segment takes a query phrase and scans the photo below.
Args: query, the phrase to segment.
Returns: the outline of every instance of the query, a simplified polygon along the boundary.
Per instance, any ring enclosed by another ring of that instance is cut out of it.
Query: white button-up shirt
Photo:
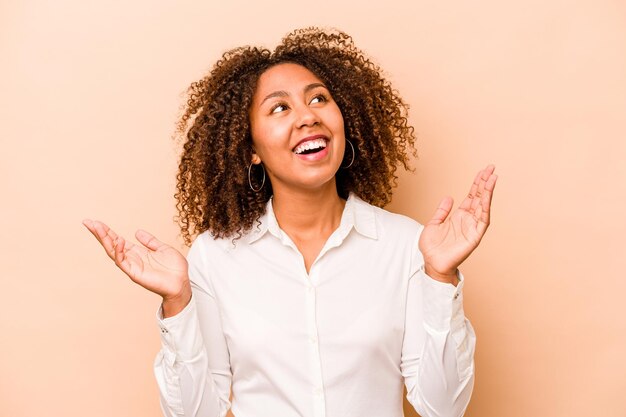
[[[457,287],[436,281],[425,275],[423,258],[418,249],[418,240],[423,227],[413,220],[368,204],[351,194],[343,211],[340,225],[329,238],[307,274],[303,258],[292,241],[277,223],[270,200],[258,226],[238,240],[213,238],[206,232],[197,237],[188,254],[189,270],[193,293],[190,304],[178,315],[165,319],[158,313],[163,348],[155,360],[155,372],[160,391],[164,416],[224,417],[231,406],[235,417],[401,417],[403,388],[406,383],[408,400],[422,416],[461,416],[468,404],[473,386],[475,334],[462,309],[463,277]]]

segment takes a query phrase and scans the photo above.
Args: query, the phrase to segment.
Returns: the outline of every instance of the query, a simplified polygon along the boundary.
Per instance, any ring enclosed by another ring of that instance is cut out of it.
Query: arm
[[[223,417],[229,408],[230,372],[229,356],[223,334],[218,306],[206,276],[208,270],[200,239],[196,239],[188,255],[188,260],[174,248],[160,241],[146,231],[139,230],[135,236],[141,245],[126,241],[103,223],[86,219],[83,223],[100,243],[107,254],[132,281],[161,296],[163,300],[158,319],[161,330],[162,349],[155,362],[155,373],[160,390],[162,409],[166,417],[189,417],[194,416]]]
[[[405,329],[400,367],[407,389],[407,398],[417,412],[423,417],[446,416],[462,416],[470,400],[474,382],[474,365],[473,358],[476,339],[472,326],[464,315],[462,301],[462,288],[464,283],[462,276],[457,288],[450,284],[439,282],[426,275],[422,266],[410,279],[407,297]]]
[[[188,255],[189,271],[193,296],[190,302],[184,310],[175,316],[158,320],[161,331],[162,348],[154,362],[154,371],[159,387],[162,411],[166,417],[195,416],[224,417],[230,407],[229,395],[232,377],[228,350],[222,330],[221,319],[218,304],[206,278],[207,269],[206,260],[201,247],[201,237],[194,242]]]
[[[466,197],[455,211],[451,213],[453,201],[448,197],[441,202],[433,217],[422,230],[418,240],[418,250],[412,263],[412,274],[408,285],[405,326],[401,365],[401,369],[408,390],[407,399],[423,417],[440,416],[462,416],[469,402],[474,383],[474,369],[473,358],[475,346],[475,334],[469,322],[464,315],[462,303],[462,288],[464,283],[458,269],[461,263],[475,250],[488,228],[490,217],[491,200],[497,177],[494,173],[495,167],[491,164],[477,174]]]

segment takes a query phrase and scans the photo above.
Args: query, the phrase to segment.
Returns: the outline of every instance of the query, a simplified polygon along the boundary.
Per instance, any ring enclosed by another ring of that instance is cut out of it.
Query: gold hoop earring
[[[352,165],[355,159],[355,150],[353,144],[347,138],[346,141],[350,146],[352,150],[352,157],[350,163],[346,166],[342,166],[339,168],[345,169],[350,168]]]
[[[265,169],[263,165],[264,164],[258,164],[261,166],[263,173],[262,181],[261,182],[261,186],[257,189],[254,188],[252,184],[251,177],[251,170],[253,165],[251,162],[248,168],[248,179],[249,185],[252,191],[257,192],[261,191],[265,183],[266,177]]]

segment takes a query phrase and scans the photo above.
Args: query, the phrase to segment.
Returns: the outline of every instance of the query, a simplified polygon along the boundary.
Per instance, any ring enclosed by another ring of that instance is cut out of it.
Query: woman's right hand
[[[130,277],[132,281],[153,292],[163,297],[163,317],[169,317],[178,313],[188,304],[191,297],[191,289],[188,274],[188,265],[184,256],[174,248],[160,241],[146,231],[138,230],[135,236],[142,246],[128,242],[103,223],[98,221],[86,219],[82,222],[88,230],[93,234],[103,247],[107,254],[124,273]]]

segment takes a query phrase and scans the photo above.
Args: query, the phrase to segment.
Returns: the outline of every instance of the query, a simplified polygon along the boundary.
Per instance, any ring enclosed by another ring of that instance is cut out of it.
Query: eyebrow
[[[286,97],[290,95],[287,92],[283,90],[279,90],[271,93],[266,96],[263,100],[260,105],[261,105],[266,101],[271,98],[278,97]],[[322,83],[314,83],[307,85],[304,89],[304,93],[306,93],[315,88],[322,87],[328,90],[328,88]]]

